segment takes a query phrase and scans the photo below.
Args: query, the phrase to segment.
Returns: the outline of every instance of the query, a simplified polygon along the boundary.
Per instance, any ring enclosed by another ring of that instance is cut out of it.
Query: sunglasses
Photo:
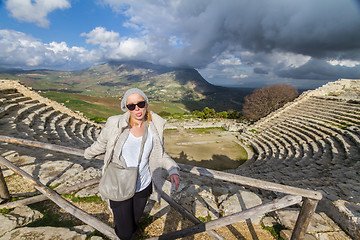
[[[140,108],[144,108],[146,104],[146,101],[142,101],[140,102],[136,103],[138,104],[129,104],[125,106],[131,111],[135,110],[136,106],[138,106]]]

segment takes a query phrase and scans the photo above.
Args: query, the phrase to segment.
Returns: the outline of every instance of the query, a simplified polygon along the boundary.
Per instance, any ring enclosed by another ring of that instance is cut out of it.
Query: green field
[[[79,111],[83,113],[87,118],[97,121],[105,121],[109,116],[121,114],[122,112],[120,108],[120,100],[113,98],[103,98],[99,97],[87,96],[82,94],[74,93],[59,92],[55,91],[45,91],[40,93],[41,95],[57,102],[62,103],[67,107],[74,111]],[[167,112],[171,114],[178,113],[185,113],[185,106],[179,103],[165,102],[154,102],[150,104],[149,109],[157,113],[162,112]]]

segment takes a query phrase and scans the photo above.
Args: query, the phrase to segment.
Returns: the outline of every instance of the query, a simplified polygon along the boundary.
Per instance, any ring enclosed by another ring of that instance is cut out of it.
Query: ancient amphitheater
[[[249,153],[250,159],[239,168],[227,172],[292,186],[320,191],[323,196],[308,229],[307,239],[360,239],[360,117],[360,80],[351,80],[344,79],[327,84],[313,91],[306,92],[289,104],[245,129],[237,137],[245,149],[253,149],[253,153]],[[101,130],[101,126],[59,104],[42,97],[37,93],[15,81],[0,80],[0,135],[25,139],[83,149],[91,144]],[[198,217],[215,219],[278,197],[280,194],[248,188],[231,183],[217,182],[212,179],[206,179],[183,173],[181,186],[178,192],[172,191],[169,181],[164,184],[164,189]],[[72,185],[100,176],[101,161],[89,161],[77,156],[2,141],[0,145],[0,154],[37,178],[44,184],[59,187]],[[248,221],[243,225],[235,225],[216,231],[226,239],[272,239],[271,234],[257,227],[260,223],[267,226],[279,223],[285,227],[281,234],[286,240],[296,220],[297,208],[290,208]],[[19,216],[19,212],[32,212],[31,218],[39,218],[39,213],[23,207],[19,210],[15,209],[16,214],[9,213],[0,215],[0,221],[10,223],[0,227],[0,239],[12,239],[16,236],[25,236],[31,231],[55,232],[61,230],[23,227],[31,220],[14,220],[15,216]],[[62,229],[63,239],[85,239],[90,231],[83,228]],[[160,219],[172,212],[167,204],[163,203],[158,206],[148,207],[147,211]],[[75,194],[82,196],[97,195],[97,187],[88,187]],[[195,239],[208,239],[206,233],[195,235]],[[13,173],[7,169],[2,169],[6,179]],[[164,225],[164,221],[150,224],[149,228],[155,229],[154,224]],[[167,222],[181,222],[168,217]],[[167,226],[162,226],[160,233],[165,230]],[[16,194],[9,185],[11,194]],[[239,201],[240,196],[244,202]]]

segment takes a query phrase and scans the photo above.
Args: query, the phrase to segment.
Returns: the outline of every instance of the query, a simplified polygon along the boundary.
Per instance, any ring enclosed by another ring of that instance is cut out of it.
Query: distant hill
[[[0,78],[5,79],[17,79],[21,81],[26,85],[38,90],[49,90],[73,93],[78,93],[90,96],[120,98],[127,89],[137,87],[143,90],[149,97],[153,101],[183,103],[188,110],[202,109],[207,106],[219,110],[240,110],[244,95],[249,94],[248,90],[243,90],[232,88],[219,87],[211,84],[202,77],[197,70],[189,68],[177,68],[158,65],[146,62],[136,61],[112,61],[81,70],[71,71],[35,70],[26,71],[24,70],[16,70],[4,71],[0,74]]]

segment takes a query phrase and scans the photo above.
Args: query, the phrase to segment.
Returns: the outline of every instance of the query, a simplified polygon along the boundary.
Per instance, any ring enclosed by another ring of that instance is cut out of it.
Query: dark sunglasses
[[[146,101],[142,101],[140,102],[136,103],[138,104],[129,104],[125,106],[131,111],[133,111],[136,107],[137,106],[140,108],[144,108],[146,104]]]

